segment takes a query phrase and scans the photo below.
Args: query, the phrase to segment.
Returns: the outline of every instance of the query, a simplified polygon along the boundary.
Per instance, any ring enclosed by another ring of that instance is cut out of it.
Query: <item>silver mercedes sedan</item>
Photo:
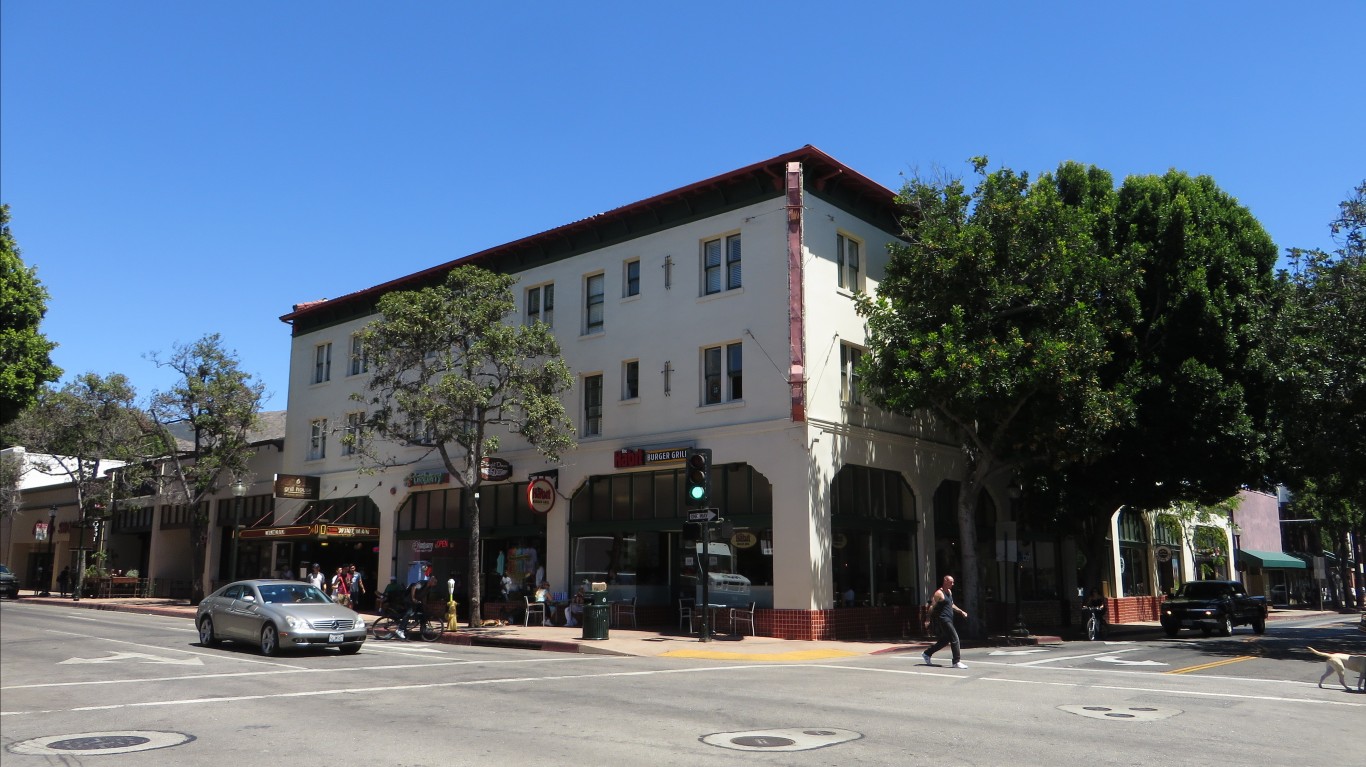
[[[257,645],[264,655],[274,655],[283,649],[337,647],[344,655],[359,651],[366,637],[366,626],[362,617],[351,609],[335,603],[324,593],[308,583],[289,580],[246,580],[229,583],[203,599],[197,607],[196,621],[201,645],[210,646],[224,640],[249,642]]]

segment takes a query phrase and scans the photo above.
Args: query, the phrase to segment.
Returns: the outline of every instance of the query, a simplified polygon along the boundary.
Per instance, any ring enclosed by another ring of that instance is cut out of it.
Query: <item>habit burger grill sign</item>
[[[550,478],[542,477],[532,478],[528,484],[527,493],[528,504],[532,511],[541,514],[546,514],[553,508],[556,496],[556,487]]]

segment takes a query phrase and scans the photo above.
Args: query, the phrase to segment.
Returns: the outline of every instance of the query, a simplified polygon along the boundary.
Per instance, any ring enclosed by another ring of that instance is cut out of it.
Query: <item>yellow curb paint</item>
[[[851,657],[858,657],[860,653],[837,650],[811,650],[774,653],[751,653],[693,650],[675,650],[662,653],[660,657],[686,658],[716,660],[763,661],[781,662],[785,661],[818,660]]]
[[[1184,674],[1209,669],[1244,661],[1252,659],[1259,656],[1249,656],[1240,656],[1223,660],[1185,668],[1172,670],[1164,673],[1169,674]]]

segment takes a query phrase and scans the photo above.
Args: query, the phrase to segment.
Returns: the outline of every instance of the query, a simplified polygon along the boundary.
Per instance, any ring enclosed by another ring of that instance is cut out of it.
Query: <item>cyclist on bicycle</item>
[[[1097,620],[1097,624],[1096,638],[1099,638],[1105,634],[1106,622],[1107,602],[1097,589],[1093,588],[1090,593],[1083,607],[1083,612],[1089,615],[1093,614]]]
[[[431,583],[432,575],[431,567],[427,566],[417,580],[410,584],[407,593],[406,606],[404,611],[398,619],[398,628],[396,634],[401,639],[406,639],[406,627],[411,620],[420,630],[424,616],[424,600]]]

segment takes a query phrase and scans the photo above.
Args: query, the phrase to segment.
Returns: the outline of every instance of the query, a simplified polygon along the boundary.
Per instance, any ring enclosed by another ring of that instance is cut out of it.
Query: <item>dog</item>
[[[1319,681],[1318,687],[1322,688],[1324,682],[1331,674],[1336,673],[1340,682],[1350,693],[1351,689],[1347,684],[1345,677],[1345,671],[1354,671],[1358,673],[1357,692],[1366,692],[1366,655],[1353,655],[1345,653],[1325,653],[1308,646],[1311,652],[1325,659],[1326,663],[1326,669]]]

